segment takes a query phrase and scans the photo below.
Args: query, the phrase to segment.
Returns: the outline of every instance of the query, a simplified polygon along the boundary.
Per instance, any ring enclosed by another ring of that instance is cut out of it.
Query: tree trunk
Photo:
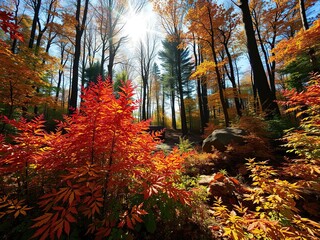
[[[20,0],[17,0],[15,4],[14,18],[14,22],[17,26],[18,24],[18,14],[20,2]],[[15,38],[14,37],[11,47],[11,51],[14,55],[16,52],[16,51],[18,40]]]
[[[36,1],[34,8],[34,15],[32,23],[31,32],[30,36],[29,43],[28,47],[31,49],[32,49],[34,44],[35,38],[36,33],[37,23],[39,19],[39,15],[41,3],[41,0],[37,0],[39,1]]]
[[[78,69],[79,71],[79,66],[81,50],[81,37],[82,33],[81,32],[77,30],[76,35],[76,40],[74,56],[73,68],[72,75],[72,79],[71,92],[69,108],[69,114],[71,114],[75,111],[77,107],[78,89],[78,80],[79,74]]]
[[[299,7],[301,19],[304,31],[309,29],[309,25],[307,20],[305,7],[304,0],[299,0]],[[314,48],[310,48],[309,52],[308,53],[310,57],[310,61],[312,65],[314,73],[315,72],[319,72],[319,68],[315,54],[315,52]]]
[[[200,119],[200,132],[201,134],[204,133],[204,127],[205,129],[207,122],[206,124],[203,110],[203,105],[201,87],[201,78],[197,78],[197,95],[199,111]],[[193,51],[195,62],[195,67],[196,69],[200,62],[200,60],[200,53],[198,54],[197,52],[195,40],[193,43]],[[198,50],[199,52],[200,50],[199,51],[200,46],[199,45]],[[193,36],[194,38],[194,35]]]
[[[104,77],[105,79],[104,72],[105,57],[106,45],[104,38],[102,41],[102,50],[101,61],[101,65],[100,74],[103,80],[105,80]]]
[[[269,86],[267,77],[265,73],[256,42],[254,29],[248,4],[248,0],[240,0],[240,4],[239,6],[242,12],[242,16],[246,34],[247,40],[247,45],[251,67],[253,72],[254,84],[257,89],[262,109],[266,114],[266,118],[270,118],[276,115],[280,115],[280,112],[278,106],[272,93]]]
[[[232,58],[227,45],[225,44],[224,43],[225,50],[228,58],[230,70],[230,78],[229,78],[232,84],[233,91],[235,104],[237,113],[240,118],[242,116],[240,100],[239,99],[239,94],[237,88],[235,76],[233,64]]]
[[[64,113],[65,105],[65,75],[63,71],[62,78],[62,100],[61,104],[62,110]]]
[[[309,29],[309,25],[307,20],[305,7],[304,0],[299,0],[299,5],[300,15],[302,23],[304,30],[308,30]]]
[[[203,128],[205,128],[209,122],[210,114],[208,104],[208,98],[207,87],[206,78],[203,82],[204,77],[201,77],[200,81],[201,87],[201,96],[203,112]],[[199,63],[203,62],[203,57],[200,46],[199,45],[198,51],[199,59]]]
[[[81,66],[82,64],[81,71],[81,91],[84,87],[85,83],[85,71],[87,63],[86,58],[86,42],[87,36],[86,38],[87,33],[85,29],[84,34],[83,42],[82,47],[83,45],[82,61]],[[98,79],[94,79],[95,83],[97,80]],[[82,103],[82,98],[81,101]]]
[[[180,113],[182,132],[182,136],[186,136],[188,132],[187,121],[185,107],[184,103],[183,90],[182,82],[181,65],[181,50],[179,49],[177,49],[177,54],[176,58],[177,62],[177,76],[179,93],[180,101]]]
[[[165,97],[164,84],[162,84],[162,126],[165,127],[165,106],[164,108],[165,102]]]
[[[36,52],[38,52],[41,45],[41,41],[44,33],[45,32],[41,31],[38,33],[36,44]]]
[[[204,121],[203,104],[202,100],[201,85],[201,80],[199,77],[197,80],[197,94],[199,110],[200,118],[200,133],[203,133],[204,131],[204,127],[205,129],[206,123]]]
[[[215,43],[213,25],[213,21],[211,13],[211,11],[208,7],[208,16],[210,21],[211,31],[210,33],[211,39],[210,45],[213,58],[215,65],[215,71],[217,79],[218,84],[218,88],[219,92],[220,103],[222,107],[224,116],[225,124],[226,127],[229,127],[229,117],[226,104],[224,95],[223,90],[222,79],[220,71],[218,65],[218,61],[215,47]]]
[[[109,26],[108,27],[109,31],[108,35],[109,41],[109,62],[107,67],[108,69],[108,77],[110,82],[112,83],[113,79],[113,67],[115,55],[114,51],[113,30],[113,18],[112,14],[113,12],[111,8],[112,4],[112,2],[113,1],[109,0],[108,6],[109,6],[108,18],[108,22]]]
[[[143,79],[143,89],[142,104],[142,120],[147,120],[146,104],[147,92],[147,84],[145,79]]]
[[[160,125],[160,107],[159,100],[160,100],[159,97],[160,99],[159,93],[156,97],[156,105],[157,119],[157,125]]]
[[[81,51],[81,40],[85,25],[87,16],[89,0],[85,0],[85,6],[83,12],[82,20],[80,24],[80,22],[81,0],[77,0],[76,21],[77,19],[78,24],[76,27],[76,31],[75,48],[73,64],[72,79],[71,90],[71,94],[68,113],[71,114],[76,110],[77,106],[78,89],[79,71],[78,73]]]
[[[172,127],[175,131],[177,129],[176,124],[175,108],[175,91],[173,86],[171,89],[171,107],[172,123]]]
[[[57,104],[60,91],[60,88],[62,80],[63,72],[62,70],[59,70],[58,77],[58,81],[56,93],[55,98],[55,104]]]
[[[202,81],[201,79],[200,83],[201,81],[201,94],[203,106],[203,111],[205,127],[204,125],[205,128],[208,122],[209,123],[210,114],[208,104],[208,96],[207,83]]]
[[[151,79],[150,78],[150,83],[148,83],[147,88],[147,103],[146,107],[147,113],[147,119],[149,119],[151,115],[151,87],[148,87],[152,85]]]

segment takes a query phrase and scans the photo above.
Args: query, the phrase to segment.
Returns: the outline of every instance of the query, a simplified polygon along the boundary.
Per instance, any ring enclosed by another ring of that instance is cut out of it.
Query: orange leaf
[[[221,173],[216,173],[214,176],[214,180],[217,181],[221,179],[224,179],[226,177]]]
[[[215,231],[219,231],[220,229],[220,227],[218,226],[211,226],[210,228]]]
[[[36,223],[31,227],[34,228],[39,227],[47,223],[48,223],[48,222],[51,218],[53,214],[51,213],[45,213],[45,214],[33,220],[38,222]]]
[[[240,184],[238,180],[232,177],[228,178],[236,185],[239,185]]]
[[[20,211],[16,211],[14,215],[14,218],[17,218],[20,213]]]

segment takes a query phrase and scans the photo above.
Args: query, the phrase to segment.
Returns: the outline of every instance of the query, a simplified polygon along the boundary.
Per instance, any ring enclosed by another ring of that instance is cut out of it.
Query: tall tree
[[[183,26],[184,18],[187,12],[187,2],[180,0],[176,0],[162,1],[163,0],[155,2],[156,10],[161,18],[162,25],[168,35],[170,40],[177,43],[176,58],[177,68],[177,72],[178,92],[180,99],[180,114],[182,131],[182,135],[186,135],[188,132],[186,114],[184,101],[183,94],[182,73],[181,66],[181,50],[178,46],[183,43]]]
[[[248,3],[248,0],[239,0],[238,5],[242,12],[242,20],[244,24],[245,31],[247,39],[247,46],[250,62],[252,68],[253,74],[254,84],[257,89],[261,106],[263,111],[267,114],[267,117],[270,117],[281,114],[280,113],[277,103],[275,101],[275,96],[272,92],[269,86],[267,77],[263,67],[258,48],[255,36],[251,14]]]
[[[105,70],[105,64],[107,64],[107,74],[110,81],[113,79],[113,75],[114,67],[119,50],[127,38],[123,33],[124,28],[126,23],[123,18],[128,12],[128,10],[132,11],[137,13],[143,9],[147,2],[147,0],[98,0],[95,6],[95,14],[98,27],[98,31],[100,36],[101,42],[101,68],[100,72],[103,78]]]
[[[59,39],[60,57],[60,64],[58,72],[58,81],[56,89],[55,100],[56,104],[57,103],[59,98],[59,94],[61,89],[62,80],[64,75],[64,70],[68,60],[69,60],[69,53],[70,49],[69,49],[68,42],[64,40],[66,39],[61,38]]]
[[[102,45],[101,54],[101,71],[100,73],[103,77],[105,64],[107,61],[107,73],[110,80],[112,81],[114,65],[117,53],[122,43],[125,41],[126,37],[119,36],[125,25],[121,20],[121,16],[125,14],[126,10],[126,1],[124,0],[119,1],[113,0],[98,0],[97,7],[95,12],[98,25],[98,31],[100,35]]]
[[[299,0],[299,8],[302,24],[304,30],[308,30],[309,28],[308,20],[307,19],[306,12],[305,1],[303,0]],[[317,59],[315,55],[315,51],[314,48],[311,47],[308,53],[309,54],[311,63],[312,63],[313,69],[314,72],[318,72],[320,71],[320,67],[318,65]]]
[[[86,42],[87,55],[89,67],[92,67],[97,59],[97,55],[101,49],[102,45],[102,44],[99,40],[97,34],[97,27],[92,23],[91,22],[86,30],[87,34],[86,35],[86,39],[85,44]],[[100,73],[101,75],[101,71],[100,69]]]
[[[54,22],[55,17],[57,14],[57,8],[59,5],[59,1],[57,0],[50,0],[46,2],[41,5],[46,5],[44,10],[43,8],[43,10],[45,13],[44,17],[44,21],[42,21],[38,16],[37,20],[37,24],[38,34],[36,40],[36,51],[38,51],[40,46],[41,46],[41,43],[43,36],[50,26],[52,26]],[[49,37],[48,42],[46,49],[46,52],[48,52],[52,41],[55,35],[52,36],[52,32],[50,28],[50,30],[51,36]]]
[[[198,106],[199,110],[200,120],[200,132],[204,134],[204,129],[207,125],[209,122],[209,113],[207,97],[207,93],[206,82],[202,80],[205,78],[201,77],[198,77],[196,78],[197,90]],[[200,65],[203,60],[201,51],[201,47],[199,39],[196,36],[194,32],[192,32],[191,35],[192,43],[192,47],[194,59],[194,70],[196,71],[197,67]]]
[[[162,62],[161,66],[163,67],[164,71],[163,76],[162,74],[163,84],[163,94],[166,92],[170,92],[167,94],[169,95],[171,110],[171,126],[173,129],[177,129],[176,118],[176,113],[175,109],[176,101],[176,71],[175,64],[176,66],[174,51],[176,50],[176,46],[171,43],[172,42],[166,41],[162,41],[163,50],[159,52],[159,57]],[[164,101],[165,95],[163,95],[163,115],[164,117]]]
[[[215,2],[202,0],[204,1],[197,1],[193,8],[189,10],[188,17],[189,21],[191,21],[191,25],[188,30],[195,32],[199,38],[202,44],[207,50],[210,54],[210,64],[202,64],[202,68],[206,66],[213,69],[217,83],[220,102],[223,111],[225,126],[229,126],[230,122],[228,113],[227,106],[224,94],[223,82],[223,78],[221,70],[221,61],[219,61],[218,56],[220,50],[217,42],[219,21],[218,9],[222,6],[218,6]]]
[[[219,7],[220,12],[217,14],[221,16],[220,17],[222,23],[218,28],[218,37],[220,41],[220,43],[224,46],[224,50],[227,56],[229,68],[225,68],[226,72],[227,75],[232,85],[232,89],[234,97],[235,106],[236,106],[237,115],[240,117],[242,116],[241,106],[240,102],[238,89],[237,87],[234,67],[233,60],[230,50],[230,42],[234,39],[234,35],[238,32],[235,31],[239,24],[239,19],[237,15],[232,7],[228,8],[230,9],[220,8]]]
[[[154,63],[152,69],[153,86],[151,87],[155,94],[154,94],[156,105],[156,113],[157,125],[160,125],[160,115],[161,117],[160,110],[160,103],[161,89],[160,72],[159,65],[158,67],[157,63]]]
[[[148,103],[148,89],[150,86],[149,82],[151,70],[152,70],[153,62],[156,56],[156,38],[152,37],[148,34],[147,33],[145,41],[141,40],[139,44],[138,53],[139,68],[140,76],[142,80],[142,107],[141,118],[142,120],[146,120],[150,117],[147,110],[149,106],[148,107],[147,101]]]
[[[27,3],[30,5],[34,12],[33,17],[31,31],[29,41],[29,45],[28,45],[31,50],[33,48],[36,36],[37,24],[39,21],[40,7],[41,9],[42,0],[29,0]]]
[[[181,53],[181,69],[182,75],[183,93],[187,118],[187,122],[189,125],[188,129],[191,131],[193,127],[192,122],[193,124],[193,113],[195,109],[195,105],[196,106],[194,97],[195,81],[194,81],[190,79],[191,73],[193,69],[194,64],[192,60],[191,61],[191,56],[190,52],[188,48],[185,48]]]
[[[85,26],[86,26],[86,22],[88,10],[89,0],[84,0],[84,5],[82,4],[82,0],[77,0],[76,3],[76,13],[75,17],[76,21],[75,32],[76,32],[75,41],[74,58],[73,61],[72,80],[71,91],[71,95],[69,105],[69,114],[73,113],[74,111],[77,107],[78,89],[79,73],[79,67],[81,52],[81,41]]]
[[[288,26],[290,26],[291,22],[296,21],[296,16],[293,14],[296,9],[295,4],[296,6],[295,0],[285,0],[287,1],[272,0],[264,1],[260,0],[250,1],[250,5],[253,23],[256,33],[257,38],[260,46],[261,54],[263,58],[266,71],[268,75],[269,82],[271,90],[274,95],[276,94],[275,77],[276,79],[276,62],[270,59],[270,54],[271,52],[271,57],[275,55],[272,51],[284,32],[285,32]]]

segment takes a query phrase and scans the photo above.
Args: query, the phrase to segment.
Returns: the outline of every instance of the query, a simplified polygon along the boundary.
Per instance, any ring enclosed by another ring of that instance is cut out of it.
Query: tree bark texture
[[[257,89],[262,109],[266,113],[266,117],[270,118],[281,113],[280,112],[277,104],[269,86],[267,77],[265,72],[263,66],[259,53],[254,30],[250,11],[248,3],[248,0],[239,0],[240,4],[239,6],[242,12],[242,19],[244,24],[247,41],[247,46],[250,62],[252,68],[253,74],[254,84]]]

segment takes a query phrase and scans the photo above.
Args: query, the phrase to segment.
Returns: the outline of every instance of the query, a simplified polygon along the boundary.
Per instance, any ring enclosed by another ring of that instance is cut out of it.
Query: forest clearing
[[[210,239],[320,239],[320,3],[316,0],[193,0],[189,1],[179,0],[2,0],[0,4],[0,239],[153,239],[157,240]]]

